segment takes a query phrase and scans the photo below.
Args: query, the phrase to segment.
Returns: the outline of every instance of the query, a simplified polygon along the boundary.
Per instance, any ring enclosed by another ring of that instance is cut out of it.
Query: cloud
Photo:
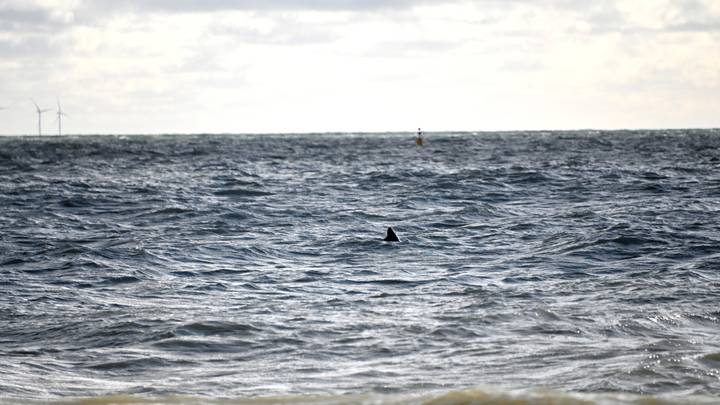
[[[48,10],[39,8],[29,9],[7,8],[0,8],[0,25],[3,31],[12,31],[31,26],[44,26],[52,22],[52,19]]]
[[[505,60],[499,70],[503,72],[514,73],[533,73],[542,71],[545,67],[543,63],[537,59],[533,58],[532,59],[522,58],[517,58],[513,59],[509,59]]]
[[[32,36],[9,40],[5,39],[0,39],[0,57],[12,59],[15,58],[23,58],[46,57],[58,53],[58,49],[54,47],[51,40],[46,37]]]
[[[713,5],[713,0],[651,0],[641,2],[617,1],[617,8],[623,16],[625,24],[635,30],[651,33],[682,31],[705,31],[709,28],[716,27],[712,31],[716,31],[720,20],[720,9]]]
[[[383,41],[372,47],[366,54],[367,56],[389,58],[401,58],[423,56],[447,52],[459,47],[461,43],[454,41],[430,40],[395,40],[393,41]]]
[[[266,0],[146,0],[142,1],[128,0],[92,0],[85,4],[97,9],[114,10],[137,10],[171,12],[194,12],[233,11],[266,11],[279,10],[310,11],[360,11],[390,9],[406,9],[421,5],[446,3],[454,0],[274,0],[270,1]]]
[[[282,16],[280,16],[266,23],[264,27],[250,26],[246,24],[228,23],[224,23],[217,25],[213,25],[209,30],[209,35],[214,36],[229,37],[238,42],[247,44],[264,45],[301,45],[322,44],[334,41],[337,37],[326,27],[320,27],[315,24],[308,24]]]
[[[402,10],[408,10],[421,5],[450,3],[457,0],[281,0],[147,0],[140,1],[132,0],[0,0],[0,32],[55,32],[68,29],[78,25],[103,25],[110,18],[125,14],[140,16],[151,14],[187,14],[229,12],[256,12],[260,13],[285,12],[364,12]],[[237,33],[250,39],[254,38],[263,41],[251,32]],[[285,42],[277,35],[269,42]]]
[[[67,26],[72,23],[74,17],[72,12],[63,10],[47,8],[40,5],[31,3],[25,4],[0,3],[0,32],[14,32],[41,31],[56,30]]]
[[[0,0],[0,68],[2,101],[29,106],[28,96],[50,105],[58,94],[73,113],[76,132],[159,131],[380,130],[396,129],[412,121],[434,119],[433,127],[451,126],[472,129],[477,119],[490,128],[512,129],[516,115],[532,117],[522,126],[551,127],[574,125],[633,126],[583,109],[581,105],[601,105],[616,117],[624,117],[624,97],[660,112],[663,100],[683,98],[699,105],[717,105],[720,83],[720,2],[711,0],[420,0]],[[3,121],[0,132],[17,133],[32,125],[32,109],[27,116]],[[574,119],[564,110],[580,98]],[[126,110],[134,114],[131,119],[119,119]]]

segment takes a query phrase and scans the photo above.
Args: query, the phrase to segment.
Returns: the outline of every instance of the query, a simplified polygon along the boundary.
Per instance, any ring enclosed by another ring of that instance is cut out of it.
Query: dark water
[[[717,403],[720,384],[720,130],[673,131],[431,134],[425,147],[416,147],[408,134],[244,136],[180,136],[0,138],[0,402],[64,401],[97,396],[99,404],[155,398],[159,403],[228,400],[249,404],[259,397],[269,401],[333,403],[458,403],[523,398],[531,403],[562,400],[609,404],[662,398],[670,403]],[[402,242],[382,243],[386,227],[394,226]]]

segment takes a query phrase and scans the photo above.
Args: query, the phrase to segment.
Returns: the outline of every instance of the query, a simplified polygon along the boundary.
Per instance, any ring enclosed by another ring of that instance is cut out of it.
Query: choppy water
[[[416,147],[409,134],[0,138],[0,402],[67,401],[98,396],[96,404],[153,399],[159,403],[197,403],[228,399],[233,403],[276,402],[321,403],[502,403],[514,400],[530,403],[639,403],[654,397],[673,403],[717,403],[720,384],[720,130],[673,131],[431,134],[425,147]],[[386,226],[396,227],[401,243],[382,243]]]

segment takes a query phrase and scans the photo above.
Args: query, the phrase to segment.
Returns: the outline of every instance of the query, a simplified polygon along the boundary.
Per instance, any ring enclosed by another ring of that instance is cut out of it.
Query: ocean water
[[[167,403],[454,404],[653,404],[720,403],[720,130],[671,130],[666,131],[454,133],[429,133],[425,147],[415,147],[412,134],[212,135],[161,136],[5,137],[0,139],[0,403],[163,404]],[[382,242],[386,227],[393,226],[402,241]]]

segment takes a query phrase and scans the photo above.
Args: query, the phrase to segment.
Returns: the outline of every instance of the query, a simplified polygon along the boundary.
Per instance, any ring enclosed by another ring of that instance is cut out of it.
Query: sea
[[[636,404],[720,404],[720,129],[682,130],[483,132],[426,133],[424,146],[415,145],[413,133],[365,133],[0,137],[0,404],[515,404]],[[393,227],[400,242],[383,242],[387,227]]]

